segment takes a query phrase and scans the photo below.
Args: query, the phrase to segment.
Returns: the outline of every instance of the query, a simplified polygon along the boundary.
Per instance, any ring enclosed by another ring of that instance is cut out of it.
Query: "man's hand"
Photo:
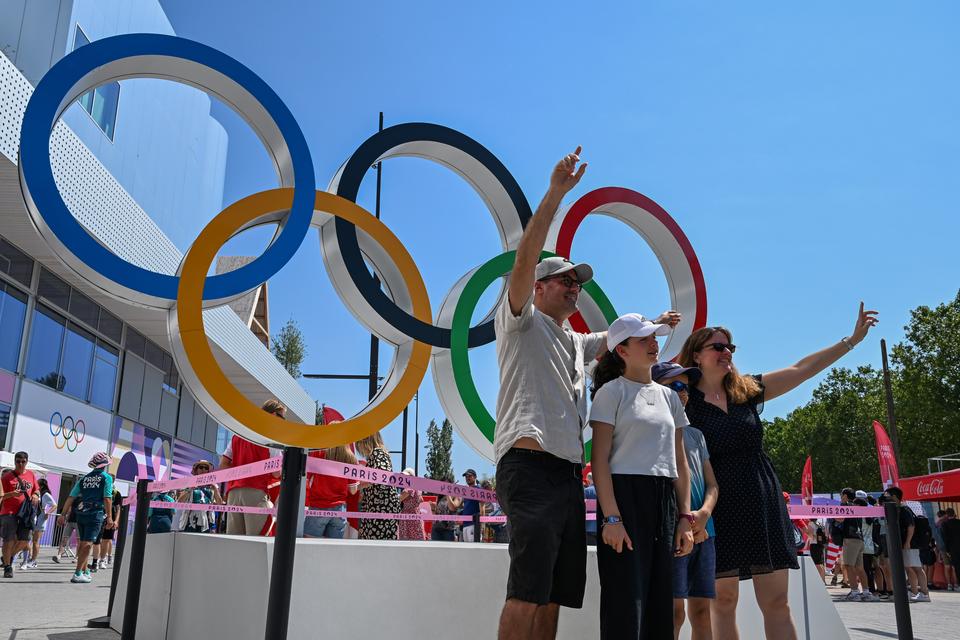
[[[664,312],[654,320],[654,324],[665,324],[674,329],[682,320],[682,313],[673,310],[669,310]]]
[[[709,538],[709,534],[704,529],[694,533],[694,543],[699,544],[705,542]]]
[[[574,152],[565,156],[555,167],[551,175],[550,182],[550,189],[558,192],[562,195],[566,194],[577,185],[584,173],[587,167],[587,163],[582,163],[577,170],[577,164],[580,160],[579,155],[582,149],[579,145]]]
[[[105,520],[104,527],[106,529],[112,529],[114,528],[114,524],[113,519],[109,518]]]
[[[58,527],[59,526],[64,526],[66,520],[64,515],[60,514],[57,518]]]

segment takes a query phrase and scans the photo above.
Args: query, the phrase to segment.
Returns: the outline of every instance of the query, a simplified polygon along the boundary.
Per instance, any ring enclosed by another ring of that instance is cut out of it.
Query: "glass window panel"
[[[151,341],[147,341],[144,359],[159,370],[164,371],[164,360],[165,352],[157,345]]]
[[[113,411],[113,404],[118,368],[117,364],[109,362],[98,357],[94,362],[93,375],[90,392],[90,402],[94,405],[109,411]]]
[[[92,334],[71,323],[68,327],[65,343],[62,365],[63,391],[78,398],[87,400],[95,343],[95,339]]]
[[[46,269],[41,269],[41,271],[38,288],[38,294],[65,311],[68,309],[70,294],[70,286],[62,280]]]
[[[31,258],[4,239],[0,238],[0,270],[27,287],[31,285],[34,262]]]
[[[20,348],[26,308],[26,295],[12,287],[6,286],[0,286],[0,327],[0,367],[12,371],[16,371],[20,352]],[[0,447],[4,440],[0,439]]]
[[[78,102],[84,110],[88,112],[107,137],[113,141],[120,89],[119,82],[113,82],[99,87],[81,96]],[[74,50],[90,42],[78,24],[75,30]]]
[[[127,350],[143,359],[147,340],[138,332],[128,327],[126,339],[126,346]]]
[[[100,312],[98,328],[101,334],[119,344],[121,343],[123,323],[120,319],[105,309],[101,307]]]
[[[8,430],[11,407],[5,404],[0,404],[0,447],[6,442],[6,439]]]
[[[72,287],[70,297],[69,312],[78,319],[93,328],[97,327],[99,315],[99,305],[89,298]]]
[[[65,329],[65,319],[54,312],[38,304],[35,309],[32,324],[29,348],[26,365],[26,377],[56,389],[63,390],[63,381],[59,373],[60,355]]]
[[[96,357],[114,365],[119,365],[119,350],[103,341],[98,339],[97,344]]]

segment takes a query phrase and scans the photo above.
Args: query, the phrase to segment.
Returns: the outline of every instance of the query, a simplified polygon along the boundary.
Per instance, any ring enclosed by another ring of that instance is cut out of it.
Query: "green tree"
[[[881,373],[867,366],[855,369],[834,368],[814,392],[811,401],[780,418],[765,423],[765,448],[773,461],[785,490],[798,491],[803,462],[809,453],[813,458],[815,488],[837,491],[844,486],[879,490],[880,482],[872,423],[876,419],[889,428]],[[927,458],[957,451],[960,440],[960,295],[959,291],[954,299],[933,308],[922,306],[911,311],[911,322],[905,329],[905,339],[892,348],[891,378],[897,423],[901,477],[927,473]]]
[[[451,455],[453,438],[452,436],[453,428],[449,420],[444,419],[442,426],[438,427],[435,420],[431,421],[427,429],[428,448],[426,460],[427,477],[437,480],[453,482],[454,478]]]
[[[273,337],[271,349],[274,356],[284,367],[293,378],[299,378],[301,374],[300,366],[308,353],[302,333],[296,321],[290,318],[277,335]]]

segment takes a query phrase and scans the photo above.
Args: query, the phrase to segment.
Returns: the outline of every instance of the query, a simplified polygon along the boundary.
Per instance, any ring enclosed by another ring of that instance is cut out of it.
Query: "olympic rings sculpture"
[[[54,437],[54,443],[57,449],[62,449],[66,448],[69,452],[74,452],[85,437],[85,422],[81,419],[75,419],[71,416],[64,417],[61,413],[55,411],[51,416],[49,423],[51,435]],[[55,421],[58,423],[54,426]]]
[[[412,400],[431,363],[440,403],[462,436],[481,454],[493,459],[493,419],[480,400],[470,372],[468,350],[494,341],[493,316],[507,294],[504,276],[509,273],[523,230],[532,214],[526,197],[509,171],[489,150],[460,132],[436,124],[410,123],[389,127],[366,140],[339,169],[324,192],[316,189],[312,158],[301,129],[283,102],[255,73],[220,51],[180,37],[135,33],[97,40],[65,56],[40,80],[23,116],[19,163],[21,189],[33,225],[63,263],[102,292],[125,302],[166,311],[172,353],[185,385],[214,419],[254,442],[319,449],[355,441],[383,428]],[[125,261],[98,242],[73,217],[55,186],[49,155],[49,136],[64,110],[80,96],[102,84],[137,77],[162,78],[198,87],[228,103],[260,137],[274,163],[280,187],[248,196],[225,208],[203,229],[174,274],[155,273]],[[379,393],[354,418],[322,428],[285,421],[259,409],[234,386],[219,367],[207,342],[202,309],[224,304],[256,288],[278,272],[295,253],[311,228],[317,229],[324,266],[341,300],[370,332],[396,347],[394,359]],[[355,202],[366,171],[376,163],[399,156],[416,156],[444,165],[462,176],[484,200],[498,228],[501,247],[496,257],[461,277],[443,301],[435,317],[421,276],[408,251],[385,225]],[[685,319],[664,346],[664,356],[673,357],[688,334],[706,323],[706,294],[702,272],[692,247],[676,222],[654,201],[626,188],[602,188],[587,194],[556,216],[544,254],[569,257],[574,234],[587,214],[607,214],[631,226],[654,249],[668,280],[672,307],[682,312]],[[279,230],[262,256],[226,275],[206,276],[216,253],[229,239],[244,230],[264,224],[276,224]],[[598,283],[586,285],[578,313],[569,322],[576,331],[603,331],[617,314]],[[482,292],[500,279],[498,301],[475,327],[468,326]]]

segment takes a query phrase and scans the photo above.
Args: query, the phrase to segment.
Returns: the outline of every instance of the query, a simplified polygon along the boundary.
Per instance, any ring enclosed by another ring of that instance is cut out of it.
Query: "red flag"
[[[322,416],[323,424],[330,424],[334,422],[342,422],[345,420],[344,416],[334,409],[327,406],[322,406]]]
[[[882,424],[877,421],[873,421],[873,426],[875,434],[877,452],[881,479],[884,490],[885,489],[895,485],[899,485],[899,473],[893,447],[891,442]]]
[[[803,470],[801,482],[801,492],[803,504],[812,505],[813,495],[813,484],[812,461],[811,457],[808,456]]]

